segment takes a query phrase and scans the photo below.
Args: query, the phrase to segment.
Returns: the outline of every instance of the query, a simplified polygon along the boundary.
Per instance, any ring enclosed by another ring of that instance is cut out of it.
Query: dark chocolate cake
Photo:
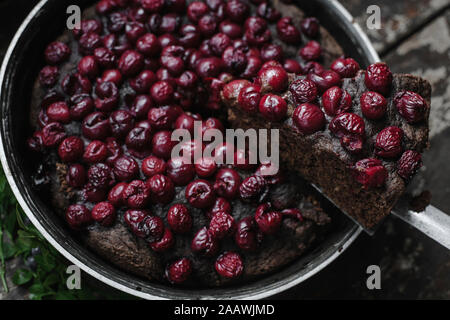
[[[367,97],[369,117],[384,119],[345,131],[345,119],[339,122],[333,118],[352,112],[360,118],[359,98],[365,90],[363,73],[355,60],[345,57],[341,48],[315,18],[306,16],[295,5],[274,1],[217,0],[195,1],[175,0],[103,0],[85,10],[80,27],[66,32],[45,50],[45,62],[34,87],[29,121],[34,132],[28,142],[29,148],[41,157],[36,165],[37,185],[43,194],[50,194],[52,206],[88,247],[118,267],[151,280],[195,287],[208,287],[253,280],[280,269],[299,257],[319,242],[333,223],[316,193],[297,173],[322,187],[326,193],[358,220],[370,226],[387,213],[403,191],[406,179],[419,167],[421,150],[427,145],[427,126],[428,108],[420,115],[411,104],[408,91],[399,96],[401,89],[417,92],[429,102],[429,84],[414,77],[394,75],[392,85],[375,78],[374,85],[386,98],[386,111],[380,115],[379,95]],[[170,140],[173,129],[185,129],[194,134],[194,121],[201,121],[201,135],[210,129],[241,128],[280,128],[281,169],[275,174],[271,163],[248,164],[248,151],[221,145],[215,149],[215,156],[232,152],[235,159],[244,159],[244,164],[220,165],[206,157],[193,164],[187,162],[196,150],[207,146],[193,140],[183,146],[188,158],[171,158],[171,151],[178,142]],[[382,160],[359,161],[373,156],[376,133],[388,125],[401,127],[403,136],[401,147],[380,145],[376,151]],[[335,114],[301,124],[294,124],[291,118],[298,103],[317,104],[313,112],[326,108]],[[305,78],[307,91],[303,97],[293,97],[288,87],[302,89]],[[335,123],[335,128],[325,129],[324,121]],[[320,96],[331,89],[326,104]],[[237,102],[240,91],[246,91],[241,104]],[[394,102],[401,111],[401,116],[394,111]],[[257,114],[261,99],[263,106]]]

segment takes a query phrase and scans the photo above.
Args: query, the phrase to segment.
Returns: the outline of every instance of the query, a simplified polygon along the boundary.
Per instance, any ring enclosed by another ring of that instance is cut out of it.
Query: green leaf
[[[56,273],[52,273],[44,280],[43,285],[48,288],[49,288],[54,285],[58,283],[59,279],[58,275]]]
[[[31,271],[26,269],[18,269],[13,276],[12,280],[14,284],[18,285],[22,285],[27,283],[31,280],[33,276]]]
[[[4,242],[3,245],[3,249],[4,259],[9,259],[15,256],[16,252],[17,252],[16,248],[14,244],[9,242]]]

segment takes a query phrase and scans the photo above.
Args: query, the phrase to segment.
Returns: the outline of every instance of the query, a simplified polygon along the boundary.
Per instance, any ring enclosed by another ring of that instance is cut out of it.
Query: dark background
[[[424,166],[414,183],[416,190],[430,190],[432,194],[432,203],[444,211],[450,213],[450,116],[450,0],[341,0],[342,5],[347,8],[372,41],[382,60],[387,62],[393,72],[413,73],[424,77],[432,83],[433,93],[430,121],[431,133],[431,149],[424,155]],[[450,299],[450,252],[425,236],[394,217],[389,217],[373,237],[363,234],[333,263],[317,275],[298,286],[274,297],[278,299],[303,299],[307,298],[342,299],[352,298],[375,299]],[[3,56],[14,33],[26,15],[38,1],[34,0],[0,0],[0,61]],[[381,290],[368,290],[366,286],[366,267],[373,264],[381,267]],[[381,10],[382,26],[380,30],[368,30],[366,26],[367,6],[377,4]],[[27,299],[27,293],[25,289],[12,287],[8,295],[0,293],[0,299]],[[8,266],[10,276],[20,261],[12,260]],[[95,283],[96,279],[89,280]]]

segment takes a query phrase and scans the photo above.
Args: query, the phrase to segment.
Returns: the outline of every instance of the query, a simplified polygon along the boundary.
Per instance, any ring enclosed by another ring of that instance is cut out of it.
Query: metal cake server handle
[[[392,213],[394,215],[428,236],[450,250],[450,215],[429,204],[422,212],[416,212],[408,209],[407,205],[396,206]]]
[[[423,211],[417,212],[410,210],[407,197],[404,197],[400,199],[391,213],[405,222],[412,226],[440,244],[450,250],[450,215],[429,204]],[[370,235],[374,234],[377,227],[374,229],[367,229],[343,210],[324,194],[321,189],[314,184],[311,184],[315,189],[348,217],[361,227],[364,231]]]

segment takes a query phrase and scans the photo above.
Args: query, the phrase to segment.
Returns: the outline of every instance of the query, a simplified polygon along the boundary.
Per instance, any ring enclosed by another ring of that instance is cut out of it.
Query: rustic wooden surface
[[[422,190],[430,190],[433,196],[432,203],[443,210],[450,213],[450,147],[450,0],[341,0],[340,2],[347,8],[368,35],[383,60],[387,61],[393,71],[417,74],[429,80],[433,88],[431,119],[431,149],[424,156],[424,167],[414,184]],[[278,299],[335,298],[400,299],[428,299],[435,298],[450,299],[450,252],[394,217],[390,217],[380,228],[374,237],[370,237],[364,234],[331,265],[314,277],[294,288],[274,297]],[[15,29],[36,0],[3,0],[0,4],[0,55],[2,56]],[[369,291],[366,286],[366,267],[373,264],[380,265],[382,274],[382,290]],[[382,29],[378,30],[368,30],[366,26],[367,7],[374,4],[381,8]],[[15,288],[7,295],[0,292],[0,299],[26,299],[26,291],[20,288]],[[13,260],[8,265],[9,277],[20,261]]]

